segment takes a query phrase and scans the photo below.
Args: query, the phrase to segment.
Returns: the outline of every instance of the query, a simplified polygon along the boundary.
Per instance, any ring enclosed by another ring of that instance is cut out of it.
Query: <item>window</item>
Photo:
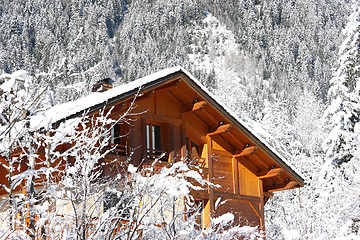
[[[162,126],[149,123],[150,124],[146,124],[146,136],[147,158],[154,159],[160,156],[161,155],[163,151],[162,146],[162,141],[161,137],[162,131],[161,127]]]
[[[111,134],[109,147],[117,154],[124,155],[126,154],[126,149],[128,132],[128,128],[126,124],[122,124],[118,123],[114,125],[113,125],[111,129],[110,130],[110,134]]]
[[[153,121],[147,121],[144,131],[144,141],[147,141],[144,143],[145,149],[145,155],[147,159],[154,160],[160,158],[161,161],[168,162],[168,152],[171,147],[170,144],[170,126],[167,122]]]
[[[111,130],[111,144],[121,144],[121,137],[120,124],[115,124]]]

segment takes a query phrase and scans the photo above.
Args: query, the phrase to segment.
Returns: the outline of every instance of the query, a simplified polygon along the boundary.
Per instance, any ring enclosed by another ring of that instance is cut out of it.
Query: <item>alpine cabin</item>
[[[133,120],[131,125],[119,124],[114,126],[111,132],[111,141],[108,146],[114,150],[105,157],[104,161],[110,161],[115,159],[119,161],[126,160],[129,153],[133,151],[132,160],[135,166],[151,164],[157,157],[162,156],[156,166],[165,167],[173,162],[180,161],[189,158],[203,169],[202,176],[220,187],[215,188],[210,186],[205,190],[192,192],[191,195],[203,206],[201,224],[204,228],[209,225],[210,217],[215,217],[231,211],[235,216],[236,224],[264,227],[264,206],[275,191],[286,190],[305,186],[302,177],[291,168],[282,157],[241,122],[216,100],[214,96],[201,85],[194,77],[181,67],[173,67],[156,73],[118,87],[112,88],[111,79],[106,79],[97,83],[93,89],[93,93],[81,99],[56,106],[48,110],[48,114],[53,117],[52,121],[54,128],[64,120],[87,114],[94,114],[101,109],[112,109],[109,117],[115,119],[122,115],[130,108],[134,108],[135,113],[129,117]],[[228,201],[215,210],[215,203],[218,198]],[[1,174],[0,181],[6,185],[6,177]],[[108,172],[105,166],[104,173]]]

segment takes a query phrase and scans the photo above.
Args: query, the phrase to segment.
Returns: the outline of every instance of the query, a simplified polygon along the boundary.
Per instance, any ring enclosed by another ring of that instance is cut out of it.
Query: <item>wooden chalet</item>
[[[304,180],[285,161],[285,160],[219,103],[193,76],[180,67],[167,69],[119,87],[112,88],[109,80],[98,83],[94,88],[96,92],[78,100],[53,107],[47,113],[53,117],[52,122],[55,126],[66,119],[79,116],[85,113],[92,114],[104,108],[112,110],[110,117],[116,119],[130,107],[136,105],[134,112],[140,113],[129,116],[134,120],[131,125],[120,124],[114,126],[111,132],[112,136],[110,145],[115,147],[113,152],[107,156],[108,160],[119,159],[125,160],[130,151],[134,151],[133,160],[135,165],[153,163],[154,159],[165,153],[157,165],[163,167],[177,161],[181,161],[186,158],[190,158],[203,169],[203,176],[221,187],[217,188],[209,187],[205,190],[190,193],[203,207],[202,227],[208,227],[210,216],[215,217],[231,211],[235,216],[235,223],[264,227],[264,205],[273,194],[272,192],[296,188],[304,186]],[[227,201],[218,208],[215,208],[215,201],[219,198]],[[6,177],[1,174],[0,182],[6,184]],[[42,124],[39,116],[38,124]],[[1,165],[0,170],[6,172]],[[37,124],[35,119],[33,124]]]

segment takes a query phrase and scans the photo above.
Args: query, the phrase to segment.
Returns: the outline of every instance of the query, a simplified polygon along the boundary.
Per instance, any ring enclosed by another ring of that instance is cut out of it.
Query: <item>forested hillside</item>
[[[266,206],[268,239],[353,239],[360,234],[360,210],[358,205],[360,180],[357,174],[359,168],[359,121],[360,117],[359,52],[359,14],[356,2],[336,0],[251,0],[226,1],[194,0],[173,1],[159,0],[109,0],[99,1],[81,0],[36,1],[0,1],[0,75],[23,69],[36,76],[37,84],[49,84],[56,98],[49,105],[63,102],[87,95],[96,81],[108,77],[114,78],[116,86],[164,68],[181,65],[192,73],[237,115],[249,124],[293,164],[303,175],[307,183],[304,188],[276,194]]]

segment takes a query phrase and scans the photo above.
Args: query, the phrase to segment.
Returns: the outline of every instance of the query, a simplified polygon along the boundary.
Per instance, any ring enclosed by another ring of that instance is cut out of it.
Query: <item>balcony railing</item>
[[[105,147],[105,150],[110,150],[110,153],[114,154],[121,155],[125,156],[127,152],[126,149],[126,145],[117,144],[113,144],[109,143],[107,147]]]
[[[169,157],[168,153],[165,152],[161,150],[149,149],[147,149],[146,152],[146,159],[153,160],[159,160],[165,162],[169,161],[168,160],[168,155]]]

